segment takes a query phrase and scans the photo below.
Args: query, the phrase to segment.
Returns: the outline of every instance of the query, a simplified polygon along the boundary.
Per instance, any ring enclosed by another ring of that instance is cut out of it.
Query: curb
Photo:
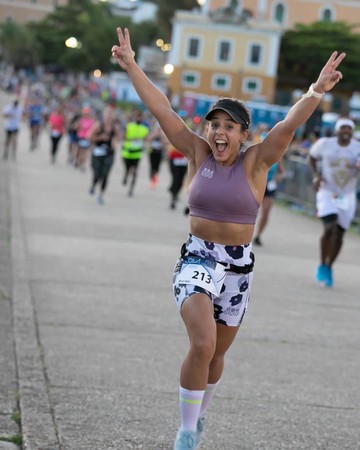
[[[23,439],[23,448],[27,450],[55,450],[60,449],[52,413],[52,409],[47,388],[46,375],[44,371],[43,359],[37,333],[36,321],[29,282],[26,260],[26,243],[22,219],[20,198],[18,190],[21,182],[17,179],[17,169],[12,166],[10,183],[11,201],[11,219],[12,227],[11,250],[13,265],[12,271],[13,275],[13,309],[16,359],[17,363],[19,384],[19,397],[21,416],[21,427]]]

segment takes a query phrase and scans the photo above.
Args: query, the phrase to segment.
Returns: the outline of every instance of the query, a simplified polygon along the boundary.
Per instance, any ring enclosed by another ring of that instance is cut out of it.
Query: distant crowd
[[[49,159],[52,164],[56,164],[60,141],[67,139],[67,163],[82,172],[89,168],[93,171],[89,190],[90,194],[96,194],[97,203],[103,204],[105,191],[107,187],[114,159],[118,154],[123,163],[123,184],[128,186],[127,194],[133,197],[138,176],[139,164],[145,153],[149,159],[149,188],[154,190],[158,185],[161,168],[165,160],[171,174],[171,183],[168,188],[170,196],[169,208],[176,209],[181,192],[187,189],[187,159],[171,145],[153,117],[139,106],[134,109],[123,109],[116,100],[114,92],[108,87],[104,88],[95,80],[69,75],[56,76],[43,73],[30,76],[23,70],[15,72],[10,68],[0,70],[0,85],[2,90],[13,95],[13,100],[3,111],[5,130],[5,141],[3,158],[16,159],[17,145],[17,133],[23,125],[29,127],[29,151],[35,151],[38,147],[40,134],[45,131],[49,136]],[[298,157],[306,163],[301,170],[308,171],[307,164],[310,149],[319,138],[318,132],[296,134],[283,159],[280,184],[291,176],[291,170],[286,171],[287,161],[292,157]],[[263,139],[269,130],[267,124],[261,123],[252,128],[245,147]],[[205,136],[207,123],[197,116],[186,118],[187,123],[196,133]],[[333,131],[330,127],[327,132],[329,136]],[[183,213],[189,213],[186,205]]]

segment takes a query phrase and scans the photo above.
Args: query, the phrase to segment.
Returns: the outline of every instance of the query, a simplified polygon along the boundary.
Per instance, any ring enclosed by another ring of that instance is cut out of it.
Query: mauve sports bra
[[[260,206],[255,198],[247,180],[242,161],[244,153],[241,152],[235,162],[232,166],[223,166],[217,163],[211,154],[204,160],[192,181],[189,190],[188,202],[189,206],[189,215],[215,221],[244,224],[255,224],[257,213]]]

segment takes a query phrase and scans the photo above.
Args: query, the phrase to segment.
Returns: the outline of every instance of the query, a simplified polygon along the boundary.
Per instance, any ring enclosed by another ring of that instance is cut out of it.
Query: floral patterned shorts
[[[207,242],[191,234],[190,234],[184,248],[183,255],[177,262],[174,270],[173,279],[173,285],[174,295],[179,311],[184,301],[192,295],[200,293],[207,295],[214,305],[214,318],[217,323],[229,326],[240,326],[246,311],[250,297],[250,292],[253,276],[253,272],[245,273],[236,273],[230,270],[226,270],[221,289],[219,294],[215,294],[207,290],[202,286],[196,284],[196,282],[182,282],[181,272],[185,266],[183,256],[188,254],[220,263],[233,265],[241,267],[250,265],[254,263],[254,255],[251,251],[252,247],[251,243],[245,245],[233,246],[227,246],[219,244]]]

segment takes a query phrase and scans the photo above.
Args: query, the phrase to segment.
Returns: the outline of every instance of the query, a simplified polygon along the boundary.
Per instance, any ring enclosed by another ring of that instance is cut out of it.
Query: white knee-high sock
[[[205,392],[203,398],[200,411],[199,417],[201,417],[205,416],[206,412],[213,397],[215,393],[216,389],[220,382],[220,379],[217,383],[213,384],[207,384]]]
[[[197,423],[199,416],[201,406],[205,391],[201,390],[188,390],[180,387],[179,392],[179,401],[181,421],[181,430],[189,430],[196,431],[197,427]]]

